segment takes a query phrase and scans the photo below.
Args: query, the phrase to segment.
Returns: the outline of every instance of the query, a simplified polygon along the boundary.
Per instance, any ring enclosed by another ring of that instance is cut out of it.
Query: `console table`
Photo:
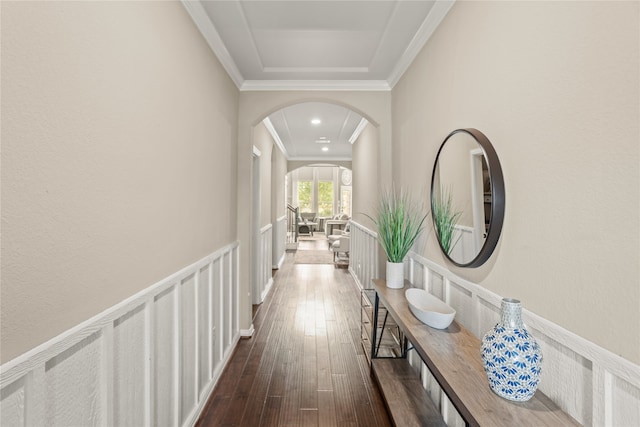
[[[418,320],[410,311],[405,295],[407,287],[400,289],[388,289],[384,280],[374,279],[374,288],[376,292],[374,307],[374,320],[382,303],[419,355],[468,426],[555,426],[580,425],[577,421],[565,413],[542,392],[537,391],[533,398],[526,402],[513,402],[502,398],[491,391],[484,370],[481,358],[481,341],[455,321],[446,329],[440,330],[429,327]],[[376,327],[372,331],[371,367],[378,381],[387,402],[387,406],[394,419],[394,405],[404,405],[404,409],[396,412],[402,416],[407,412],[407,407],[420,407],[410,402],[392,402],[387,396],[393,399],[399,395],[397,390],[392,393],[385,393],[385,388],[394,387],[408,382],[407,375],[411,374],[416,378],[415,373],[406,374],[406,369],[399,364],[391,364],[392,360],[375,358],[374,349],[376,342]],[[424,421],[410,422],[406,424],[426,425]],[[425,405],[433,404],[427,396]],[[408,399],[412,397],[413,392],[407,392]],[[403,379],[394,378],[403,375]],[[432,410],[427,416],[433,416]],[[405,361],[401,361],[405,365],[409,364]]]

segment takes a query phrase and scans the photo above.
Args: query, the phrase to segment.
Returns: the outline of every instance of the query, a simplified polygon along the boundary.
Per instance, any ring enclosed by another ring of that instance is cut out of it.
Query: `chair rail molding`
[[[192,264],[0,367],[1,411],[0,424],[15,426],[38,425],[129,425],[150,426],[154,425],[193,426],[239,340],[238,242],[234,242]]]
[[[640,426],[640,366],[633,363],[595,344],[524,308],[522,312],[523,319],[541,346],[545,358],[539,388],[566,412],[583,425],[606,426]],[[416,287],[425,289],[445,302],[457,311],[456,320],[479,338],[500,320],[501,296],[456,275],[445,267],[412,251],[405,260],[405,277]],[[371,279],[377,278],[378,264],[376,232],[352,221],[351,258],[350,270],[360,287],[371,288]],[[461,418],[417,354],[411,350],[409,360],[417,367],[424,386],[436,403],[440,403],[443,416],[449,425],[457,423]]]

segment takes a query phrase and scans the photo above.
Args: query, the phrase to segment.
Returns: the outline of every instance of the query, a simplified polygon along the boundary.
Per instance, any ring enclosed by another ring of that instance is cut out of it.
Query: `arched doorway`
[[[366,155],[358,154],[356,142],[352,159],[353,193],[352,205],[353,214],[357,215],[359,203],[365,205],[358,197],[358,180],[370,189],[364,194],[375,199],[381,181],[389,182],[391,177],[390,120],[390,98],[388,93],[339,92],[329,95],[323,94],[292,92],[252,92],[241,93],[238,132],[238,235],[241,247],[251,248],[254,241],[262,237],[252,234],[250,224],[254,213],[251,208],[251,196],[253,192],[252,170],[251,163],[253,145],[258,146],[264,139],[265,128],[262,122],[273,113],[288,106],[306,102],[323,102],[340,105],[356,112],[370,123],[367,137],[369,141]],[[265,198],[268,193],[269,199],[264,202],[262,212],[271,212],[271,218],[262,218],[262,222],[270,221],[273,226],[273,239],[277,238],[277,225],[284,216],[285,202],[273,211],[269,203],[280,203],[275,195],[284,194],[286,172],[301,166],[306,160],[275,159],[272,155],[263,157],[270,160],[267,169],[275,168],[271,173],[282,173],[282,163],[286,164],[280,185],[279,178],[272,177],[267,181],[273,188],[266,192],[264,187],[265,181],[261,181],[261,192]],[[247,301],[241,308],[241,333],[245,336],[250,336],[252,331],[251,320],[251,268],[261,261],[252,257],[249,251],[243,250],[239,265],[240,293]],[[269,259],[276,259],[277,255],[269,254]],[[361,179],[359,174],[365,174],[367,178]]]

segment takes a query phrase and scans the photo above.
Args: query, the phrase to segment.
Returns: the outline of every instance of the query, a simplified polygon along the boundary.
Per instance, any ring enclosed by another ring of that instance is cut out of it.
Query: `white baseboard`
[[[284,263],[286,254],[284,253],[283,253],[276,265],[275,265],[271,268],[276,269],[280,269]]]
[[[267,296],[271,290],[274,282],[273,279],[274,278],[269,278],[269,279],[261,296],[261,301],[264,301]]]
[[[251,324],[249,329],[241,329],[240,332],[240,336],[243,338],[251,338],[255,332],[254,326],[255,325]]]

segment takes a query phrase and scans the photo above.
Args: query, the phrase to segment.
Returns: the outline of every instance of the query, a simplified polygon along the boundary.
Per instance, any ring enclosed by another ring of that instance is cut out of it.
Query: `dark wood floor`
[[[230,362],[218,383],[197,425],[201,427],[225,426],[390,426],[389,420],[378,390],[370,374],[369,366],[360,342],[360,295],[356,285],[346,269],[323,264],[313,265],[294,264],[293,254],[287,252],[285,264],[275,275],[272,291],[257,311],[253,323],[256,330],[253,338],[240,341]],[[319,240],[300,241],[300,249],[327,249],[327,242]]]

